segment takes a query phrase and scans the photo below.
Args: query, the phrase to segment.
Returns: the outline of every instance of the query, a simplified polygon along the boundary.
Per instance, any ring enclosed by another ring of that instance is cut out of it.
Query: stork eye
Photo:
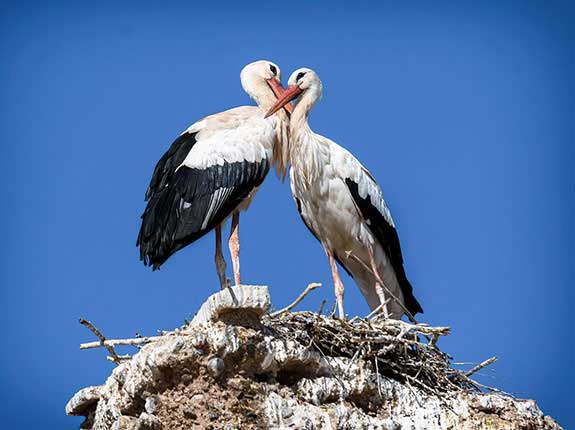
[[[273,76],[277,75],[277,69],[274,65],[270,65],[270,68],[271,72],[275,75]]]
[[[300,72],[296,77],[296,81],[298,81],[307,73],[303,72]]]

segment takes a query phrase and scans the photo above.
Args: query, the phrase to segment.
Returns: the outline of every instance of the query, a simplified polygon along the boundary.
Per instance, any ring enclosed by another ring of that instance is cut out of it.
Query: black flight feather
[[[413,288],[408,280],[404,269],[403,260],[399,239],[396,229],[392,225],[388,223],[384,216],[371,201],[369,194],[364,198],[359,194],[359,188],[357,183],[346,177],[345,182],[356,204],[359,208],[363,217],[370,222],[368,224],[370,229],[383,248],[391,262],[404,297],[406,307],[412,315],[423,312],[421,306],[413,294]]]
[[[226,219],[257,186],[261,185],[269,170],[269,162],[265,158],[258,162],[241,161],[210,166],[203,168],[191,168],[181,164],[196,142],[195,134],[184,133],[172,145],[157,164],[146,195],[148,203],[142,217],[142,223],[137,242],[140,249],[140,259],[147,265],[151,265],[155,271],[175,252],[200,238]],[[214,208],[207,218],[211,204]]]

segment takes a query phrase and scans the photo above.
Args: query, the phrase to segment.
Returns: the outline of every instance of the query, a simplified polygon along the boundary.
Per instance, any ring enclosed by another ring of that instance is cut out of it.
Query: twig
[[[94,348],[103,347],[103,346],[107,348],[122,345],[130,345],[134,346],[142,344],[149,343],[157,341],[164,336],[151,336],[149,337],[141,337],[126,339],[114,339],[97,342],[84,343],[79,346],[81,350]]]
[[[113,362],[120,365],[121,360],[111,345],[106,345],[106,339],[100,331],[90,322],[80,317],[79,321],[80,323],[90,329],[100,340],[99,345],[101,346],[105,346],[110,354]]]
[[[426,324],[411,324],[401,320],[388,319],[381,321],[381,324],[388,326],[395,326],[399,329],[404,327],[415,332],[428,335],[432,335],[437,334],[443,336],[450,334],[450,327],[442,326],[432,327]]]
[[[489,390],[489,391],[498,393],[512,397],[514,397],[512,394],[494,387],[489,386],[478,382],[468,377],[464,374],[459,374],[464,377],[469,383],[477,387],[478,387]]]
[[[490,358],[475,366],[464,374],[467,377],[469,377],[478,371],[491,364],[498,360],[496,358],[498,357],[494,356]]]
[[[336,308],[336,304],[337,304],[335,301],[330,312],[329,316],[327,317],[332,318],[333,318],[335,314]]]
[[[319,283],[310,283],[306,288],[299,296],[296,300],[286,307],[278,311],[271,313],[270,316],[275,317],[284,313],[288,312],[300,303],[305,297],[308,293],[321,286],[323,284]]]
[[[312,343],[323,358],[326,364],[331,368],[332,374],[340,384],[341,388],[344,388],[344,385],[340,378],[339,378],[337,374],[337,370],[334,368],[329,359],[319,346],[316,343],[312,338]]]
[[[356,359],[359,355],[361,351],[361,348],[359,348],[355,353],[354,355],[348,364],[344,372],[344,374],[347,374],[352,366]]]
[[[376,370],[376,374],[377,382],[378,393],[380,397],[381,398],[382,398],[381,385],[381,380],[380,382],[381,376],[379,372],[379,369],[377,357],[374,357],[375,366]]]
[[[326,300],[324,298],[321,303],[318,311],[318,315],[321,315],[323,310],[324,305],[326,304]]]
[[[419,396],[415,390],[411,385],[409,382],[409,380],[405,380],[406,386],[408,387],[412,394],[419,407],[422,407],[422,404],[419,398]]]
[[[379,305],[365,317],[365,319],[369,319],[373,316],[377,314],[383,307],[383,304],[381,304]]]
[[[122,355],[117,357],[121,360],[128,360],[132,358],[130,355]],[[113,357],[109,356],[108,356],[105,358],[109,361],[115,362],[114,361]]]
[[[405,321],[391,319],[381,320],[354,318],[354,325],[344,320],[331,318],[327,315],[319,315],[314,312],[290,312],[278,318],[269,320],[273,328],[287,337],[309,348],[311,346],[335,360],[346,358],[351,359],[341,367],[343,374],[349,373],[354,361],[362,359],[371,361],[375,358],[374,367],[376,372],[399,381],[406,381],[423,389],[428,393],[438,396],[468,389],[479,390],[478,385],[462,373],[450,367],[449,356],[437,348],[419,340],[418,336],[444,336],[449,334],[449,327],[433,327],[426,324],[413,324]],[[380,386],[378,391],[383,391],[384,387]]]

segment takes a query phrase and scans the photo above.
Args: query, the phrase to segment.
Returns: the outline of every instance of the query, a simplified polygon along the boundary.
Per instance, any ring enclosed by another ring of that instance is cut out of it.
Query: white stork
[[[147,265],[151,265],[155,271],[174,253],[198,239],[214,228],[216,235],[215,263],[222,288],[227,285],[225,260],[222,254],[221,237],[221,228],[227,217],[232,216],[232,223],[229,244],[233,267],[235,285],[240,284],[239,237],[239,212],[247,208],[273,163],[279,176],[285,177],[287,154],[287,113],[282,110],[270,118],[264,118],[267,110],[272,106],[283,89],[280,82],[280,68],[270,61],[257,61],[244,67],[240,75],[242,87],[258,106],[243,106],[205,117],[192,125],[177,138],[156,165],[151,181],[146,193],[147,206],[142,216],[142,223],[137,242],[140,249],[140,259]],[[292,107],[287,105],[288,113]]]
[[[339,316],[344,319],[343,295],[344,287],[339,276],[336,261],[340,263],[356,282],[372,310],[380,307],[385,317],[400,319],[405,312],[411,317],[422,309],[412,292],[412,288],[405,274],[399,240],[390,212],[383,198],[381,190],[372,175],[350,152],[328,139],[313,132],[308,125],[308,113],[322,95],[322,84],[317,74],[310,69],[300,68],[291,75],[285,92],[268,112],[269,116],[288,104],[291,100],[298,98],[290,120],[290,140],[289,144],[290,182],[293,197],[304,223],[321,243],[327,255],[332,273]]]

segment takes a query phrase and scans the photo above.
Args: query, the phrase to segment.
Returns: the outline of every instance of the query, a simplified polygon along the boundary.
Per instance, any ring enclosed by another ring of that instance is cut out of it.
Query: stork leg
[[[368,251],[370,262],[371,269],[376,279],[375,286],[376,294],[378,295],[382,309],[383,314],[386,319],[389,318],[389,313],[388,306],[389,299],[386,298],[383,287],[385,285],[380,275],[371,247],[369,247]]]
[[[216,243],[215,259],[215,263],[222,290],[227,287],[228,282],[226,278],[226,263],[222,253],[222,240],[221,231],[222,227],[220,223],[215,229]]]
[[[235,285],[241,285],[240,274],[240,265],[239,254],[240,250],[239,235],[239,212],[234,212],[232,218],[231,233],[230,231],[229,243],[228,243],[233,265],[234,279]]]
[[[338,314],[340,319],[345,319],[343,300],[344,296],[344,286],[341,280],[339,275],[338,270],[334,256],[333,251],[324,245],[324,249],[328,257],[330,266],[332,272],[332,276],[334,284],[334,293],[335,293],[338,310]]]

